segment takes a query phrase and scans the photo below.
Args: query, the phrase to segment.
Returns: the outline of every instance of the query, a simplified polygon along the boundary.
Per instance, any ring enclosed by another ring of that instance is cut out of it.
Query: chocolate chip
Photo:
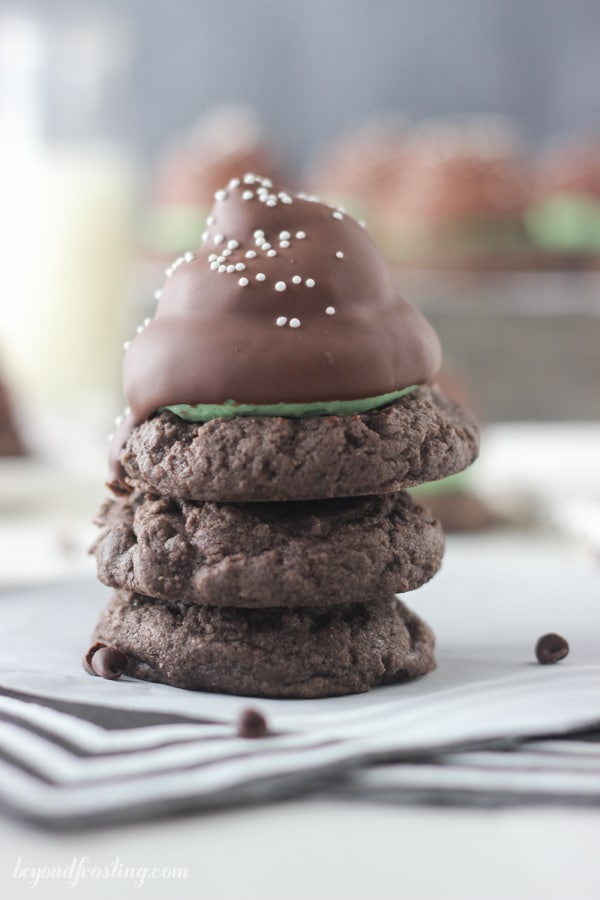
[[[244,738],[261,738],[267,736],[269,732],[266,719],[259,711],[252,709],[246,709],[239,715],[237,730],[238,736]]]
[[[102,646],[93,653],[91,660],[92,673],[108,680],[116,680],[126,671],[128,660],[126,654],[117,648],[106,646]]]
[[[120,478],[116,478],[111,481],[106,483],[106,485],[116,497],[125,497],[132,493],[133,488]]]
[[[535,652],[538,662],[542,664],[552,664],[558,662],[566,657],[569,652],[569,643],[561,636],[554,633],[549,633],[540,637],[536,643]]]
[[[83,660],[83,665],[86,671],[91,675],[96,675],[96,673],[92,667],[92,658],[98,650],[107,646],[104,642],[96,642],[90,647],[85,656]]]

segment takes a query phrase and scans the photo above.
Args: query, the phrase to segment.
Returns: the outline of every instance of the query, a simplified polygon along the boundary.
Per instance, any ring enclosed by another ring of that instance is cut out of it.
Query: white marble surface
[[[433,809],[306,801],[167,821],[68,836],[34,832],[22,826],[0,821],[1,860],[0,891],[5,898],[76,896],[92,900],[109,896],[163,898],[167,896],[205,900],[447,900],[598,900],[597,854],[600,820],[597,812],[562,809],[491,811]],[[116,863],[137,871],[155,866],[188,868],[186,879],[149,878],[138,888],[132,879],[82,879],[70,889],[66,878],[42,879],[34,890],[23,878],[14,878],[15,867],[67,867],[82,864],[113,869]]]

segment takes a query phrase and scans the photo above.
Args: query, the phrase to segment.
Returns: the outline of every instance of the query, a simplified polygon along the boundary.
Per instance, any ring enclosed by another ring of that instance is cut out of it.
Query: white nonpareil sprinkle
[[[240,179],[238,178],[232,178],[229,182],[228,187],[231,189],[237,188],[240,184]]]
[[[268,258],[269,257],[273,257],[277,256],[277,251],[274,249],[269,249],[267,253]]]
[[[272,188],[272,181],[268,178],[263,178],[261,183],[264,187],[268,188]]]
[[[268,242],[264,240],[260,243],[262,243],[262,249],[264,250],[270,250],[272,245]]]
[[[279,292],[286,290],[286,283],[283,281],[279,281],[275,283],[275,290]]]
[[[232,255],[232,250],[228,249],[224,249],[222,252],[222,258],[224,259]]]
[[[254,238],[258,238],[263,237],[264,239],[264,231],[260,229],[256,229],[253,234]]]
[[[214,224],[215,220],[213,216],[209,216],[206,220],[206,224],[209,226],[211,226]]]
[[[280,240],[284,240],[284,241],[288,240],[292,237],[291,236],[290,232],[286,231],[282,231],[279,235]]]
[[[159,290],[156,290],[154,294],[154,297],[156,301],[160,300],[161,294],[162,296],[162,292],[159,288]]]
[[[187,251],[184,255],[184,261],[188,263],[194,260],[194,256],[193,252],[189,251]]]
[[[280,248],[285,249],[289,248],[290,246],[290,242],[287,240],[281,240],[280,243]]]
[[[255,258],[257,255],[256,251],[252,250],[248,250],[245,255],[246,258],[249,259]]]
[[[280,327],[285,326],[287,322],[287,318],[284,316],[279,316],[276,320],[276,325]]]
[[[125,341],[123,344],[124,351],[125,350],[127,350],[130,346],[131,342],[129,341]]]
[[[259,247],[263,247],[261,246],[265,244],[266,240],[263,236],[259,236],[255,238],[255,244]]]
[[[152,318],[146,318],[143,320],[143,324],[146,328],[149,325],[152,320],[150,319]]]
[[[246,184],[254,184],[256,180],[256,176],[252,173],[246,173],[243,178],[243,182]]]
[[[235,271],[235,265],[231,264],[226,266],[226,271],[229,273],[231,273]]]
[[[315,286],[315,280],[311,278],[306,278],[305,283],[306,287],[311,288]]]
[[[295,237],[296,235],[296,238],[301,240],[306,238],[306,236],[305,232],[301,231],[297,231]]]
[[[250,200],[254,198],[254,194],[253,191],[249,190],[245,190],[242,194],[242,199],[246,201]]]
[[[214,195],[214,199],[218,201],[223,201],[227,199],[228,193],[225,189],[221,189],[216,191]]]
[[[275,207],[277,204],[277,199],[273,197],[266,201],[266,205],[269,207]]]
[[[335,308],[331,306],[328,306],[325,311],[327,315],[334,315],[335,313]]]
[[[293,202],[292,197],[285,193],[281,192],[278,195],[283,204],[290,204]]]
[[[221,244],[225,240],[224,235],[219,233],[220,234],[215,235],[214,240],[215,244]]]
[[[137,325],[136,331],[139,335],[144,329],[144,325],[139,325],[138,327]]]
[[[364,219],[360,219],[359,218],[358,223],[362,228],[366,228],[366,222]]]
[[[342,220],[343,218],[343,214],[337,210],[332,213],[333,218],[334,218],[338,220]]]
[[[218,266],[218,272],[222,273],[226,272],[227,268],[226,265],[222,264]]]
[[[244,271],[246,267],[244,263],[243,262],[239,262],[235,264],[235,267],[236,271]]]
[[[210,263],[210,269],[214,271],[215,270],[219,268],[219,264],[216,260]]]
[[[233,250],[238,248],[239,247],[239,243],[237,240],[233,239],[228,241],[227,246],[230,250]]]
[[[297,275],[294,275],[292,279],[292,283],[297,285],[302,283],[302,279],[301,276]]]
[[[301,321],[297,318],[293,318],[289,320],[289,325],[291,328],[295,328],[300,327],[301,323]]]
[[[249,283],[249,279],[244,276],[239,279],[238,284],[243,287],[248,285]]]
[[[211,253],[208,258],[209,262],[212,262],[218,259],[217,254]]]
[[[343,259],[344,257],[344,253],[341,251],[337,251],[336,254],[335,254],[338,259]]]
[[[261,272],[256,274],[256,280],[261,282],[266,280],[266,276],[265,274]]]
[[[121,424],[123,420],[123,416],[121,415],[120,415],[115,418],[114,423],[117,427]]]
[[[204,242],[207,240],[208,236],[208,231],[204,231],[201,236],[202,241]]]

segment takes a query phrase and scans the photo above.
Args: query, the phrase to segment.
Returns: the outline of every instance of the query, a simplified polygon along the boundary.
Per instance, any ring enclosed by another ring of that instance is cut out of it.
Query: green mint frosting
[[[348,415],[362,413],[385,406],[418,389],[419,385],[412,385],[401,390],[372,397],[353,400],[329,401],[305,403],[245,404],[227,399],[224,404],[198,404],[193,406],[186,404],[178,404],[162,407],[161,410],[169,410],[183,420],[191,422],[205,422],[218,418],[233,418],[239,416],[275,416],[297,418],[313,416]]]
[[[156,252],[175,256],[197,246],[200,241],[200,237],[206,226],[205,221],[209,211],[208,208],[174,204],[157,207],[147,216],[143,228],[141,237],[143,245]]]
[[[600,248],[600,204],[595,198],[565,193],[550,197],[534,206],[527,215],[527,226],[534,240],[544,249],[562,252],[597,252]]]
[[[467,471],[461,471],[433,482],[426,482],[412,488],[409,488],[409,492],[418,500],[422,498],[424,503],[428,497],[433,495],[457,493],[467,489],[471,481],[471,473]]]

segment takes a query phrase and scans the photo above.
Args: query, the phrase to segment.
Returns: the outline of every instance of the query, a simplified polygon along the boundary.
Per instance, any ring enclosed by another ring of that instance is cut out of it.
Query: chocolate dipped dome
[[[167,271],[168,278],[160,296],[156,315],[133,341],[126,354],[124,372],[125,392],[137,425],[162,407],[177,404],[222,404],[229,400],[242,404],[305,403],[375,397],[430,381],[440,365],[441,350],[434,330],[414,306],[396,295],[380,252],[363,227],[345,213],[305,195],[275,189],[269,179],[247,174],[217,192],[200,249],[186,254]]]
[[[341,209],[323,204],[316,198],[275,188],[269,179],[247,173],[218,191],[199,250],[187,252],[170,267],[154,319],[148,319],[126,351],[124,371],[125,392],[130,407],[112,439],[110,488],[119,495],[135,488],[196,501],[237,502],[287,501],[387,493],[460,471],[476,457],[478,445],[477,424],[467,412],[438,394],[431,384],[440,364],[441,350],[435,331],[413,305],[396,295],[382,257],[364,228]]]

